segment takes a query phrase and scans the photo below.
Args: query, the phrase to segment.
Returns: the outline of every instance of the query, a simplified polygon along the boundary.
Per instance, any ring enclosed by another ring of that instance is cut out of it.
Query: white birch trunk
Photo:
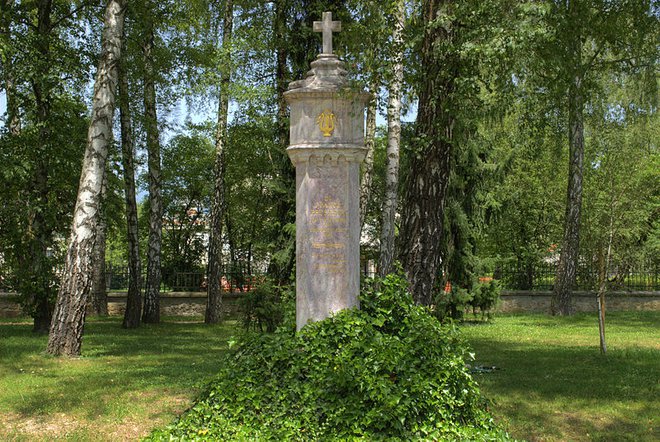
[[[65,267],[51,324],[47,352],[53,355],[76,356],[80,354],[87,301],[91,287],[92,265],[92,256],[98,220],[99,203],[109,144],[112,138],[112,128],[117,80],[117,64],[120,58],[125,10],[125,0],[110,0],[106,8],[104,19],[104,29],[102,37],[102,53],[95,81],[91,120],[88,133],[87,143],[67,253]]]
[[[211,324],[219,323],[221,319],[222,295],[221,279],[222,275],[222,223],[225,206],[225,186],[224,182],[225,168],[225,156],[224,151],[227,135],[228,109],[229,94],[228,90],[231,79],[231,44],[233,21],[233,0],[226,0],[223,31],[222,49],[225,61],[221,76],[215,144],[216,155],[214,169],[214,191],[211,216],[211,226],[208,255],[207,288],[207,305],[205,313],[205,322]]]
[[[405,6],[403,0],[398,0],[396,5],[394,30],[392,35],[393,51],[393,58],[392,63],[393,77],[390,83],[387,114],[388,120],[387,164],[385,197],[383,203],[379,271],[380,276],[384,276],[392,272],[395,249],[395,219],[398,203],[398,188],[401,127],[401,89],[403,81],[403,32],[405,21]]]
[[[107,225],[104,214],[104,207],[107,191],[108,170],[105,167],[104,171],[103,180],[99,202],[99,214],[96,232],[96,239],[94,243],[93,262],[93,275],[91,295],[91,307],[93,312],[97,315],[104,316],[108,316],[106,277],[106,235]]]
[[[156,98],[153,59],[154,31],[151,17],[146,17],[146,29],[142,48],[145,65],[144,80],[144,93],[145,123],[147,135],[149,190],[150,211],[149,216],[149,234],[147,256],[147,267],[146,284],[142,320],[146,323],[160,323],[160,287],[162,275],[161,270],[162,222],[162,213],[160,147],[156,108]]]
[[[372,99],[369,103],[367,110],[365,140],[365,145],[367,152],[362,167],[362,175],[360,193],[360,232],[364,227],[365,221],[368,210],[369,201],[371,194],[371,189],[373,178],[373,172],[374,152],[376,125],[376,120],[378,105],[378,82],[374,81],[369,88],[372,95]]]
[[[126,307],[122,324],[123,328],[138,328],[140,323],[142,308],[142,281],[138,229],[138,220],[136,196],[134,153],[129,97],[129,90],[127,76],[123,69],[123,63],[120,63],[119,76],[120,121],[121,131],[122,157],[126,210],[129,278]]]

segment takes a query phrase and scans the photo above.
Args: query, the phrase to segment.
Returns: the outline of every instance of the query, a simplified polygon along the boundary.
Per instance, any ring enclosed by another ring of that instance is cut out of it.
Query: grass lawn
[[[168,424],[181,412],[191,405],[198,392],[214,375],[231,336],[240,334],[234,323],[210,327],[200,323],[183,323],[167,317],[163,324],[128,331],[120,328],[120,318],[88,320],[81,359],[67,360],[44,356],[47,337],[32,335],[30,324],[20,320],[0,320],[0,440],[52,440],[56,439],[100,441],[136,440],[154,428]],[[476,375],[484,393],[492,402],[492,411],[515,437],[532,441],[660,441],[660,312],[612,312],[607,317],[608,355],[599,355],[596,315],[579,315],[569,318],[557,318],[541,315],[498,316],[489,324],[465,324],[460,327],[476,354],[476,365],[499,367],[495,371]]]
[[[476,354],[475,364],[482,366],[497,366],[497,371],[475,375],[486,397],[492,401],[492,411],[507,427],[514,437],[531,441],[660,441],[660,312],[612,312],[607,314],[606,327],[608,350],[606,355],[600,355],[597,318],[595,314],[582,314],[568,318],[539,315],[498,316],[489,324],[465,324],[461,326],[465,336]]]
[[[32,335],[31,324],[15,320],[0,320],[0,440],[19,440],[32,441],[57,439],[103,441],[135,440],[149,433],[151,429],[170,423],[176,415],[189,407],[199,391],[214,375],[218,367],[218,359],[226,349],[231,335],[238,332],[233,323],[217,326],[208,326],[202,323],[182,323],[166,317],[163,324],[143,326],[136,330],[121,329],[121,318],[91,319],[86,325],[82,357],[71,360],[52,358],[44,354],[48,337]]]

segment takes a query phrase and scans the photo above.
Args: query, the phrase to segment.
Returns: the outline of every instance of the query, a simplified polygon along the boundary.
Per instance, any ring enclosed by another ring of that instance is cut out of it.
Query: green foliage
[[[482,318],[486,317],[490,320],[492,310],[496,307],[499,302],[501,289],[498,282],[493,280],[486,284],[477,284],[474,291],[472,300],[469,303],[472,308],[475,317],[478,309],[481,313]]]
[[[255,289],[248,291],[243,297],[240,302],[244,327],[248,330],[253,329],[262,332],[274,332],[278,326],[280,326],[284,320],[285,312],[295,310],[295,293],[290,286],[282,286],[276,285],[272,279],[268,278],[257,285]]]
[[[465,288],[453,284],[449,292],[440,291],[436,296],[435,307],[434,311],[439,320],[443,321],[447,319],[462,320],[465,310],[473,299],[473,295]]]
[[[491,318],[492,310],[498,303],[500,298],[500,288],[498,282],[494,280],[487,283],[475,283],[470,290],[453,284],[449,293],[442,291],[436,296],[434,313],[437,318],[442,321],[447,319],[458,320],[463,320],[466,309],[471,308],[475,317],[478,309],[482,318]]]
[[[202,269],[202,259],[206,253],[206,246],[203,239],[205,227],[204,222],[205,214],[209,212],[212,181],[212,171],[209,166],[213,161],[213,147],[208,138],[194,132],[190,135],[176,135],[163,149],[162,197],[163,201],[163,272],[167,283],[171,283],[170,279],[175,272],[193,272]]]
[[[149,440],[384,440],[508,440],[508,436],[496,426],[484,407],[484,401],[465,364],[468,353],[453,326],[442,326],[425,308],[415,305],[407,291],[407,283],[399,277],[390,276],[380,283],[380,291],[366,290],[361,299],[362,309],[345,310],[326,320],[309,324],[296,334],[292,334],[292,323],[280,328],[275,334],[259,335],[246,339],[237,351],[223,363],[220,374],[197,403],[173,425],[153,433]]]
[[[20,135],[12,136],[5,133],[0,133],[0,213],[0,255],[4,260],[3,266],[8,274],[6,281],[10,288],[20,293],[25,313],[34,316],[38,304],[43,300],[54,301],[57,292],[58,278],[54,268],[64,262],[63,238],[67,237],[76,196],[81,164],[80,158],[84,149],[87,121],[83,104],[74,97],[62,95],[53,100],[49,122],[53,129],[49,131],[46,145],[40,144],[38,123],[29,122]]]
[[[272,161],[273,155],[278,150],[271,136],[275,129],[270,116],[265,117],[256,114],[245,116],[245,121],[236,122],[229,127],[227,144],[225,152],[227,166],[225,174],[226,196],[226,242],[232,250],[230,256],[233,271],[250,274],[252,265],[263,266],[269,257],[272,227],[277,221],[275,210],[278,191],[273,188],[273,177],[276,173]]]

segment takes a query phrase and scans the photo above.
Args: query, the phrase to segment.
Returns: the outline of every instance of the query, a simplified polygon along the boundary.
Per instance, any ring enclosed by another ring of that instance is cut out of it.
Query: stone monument
[[[359,306],[360,266],[359,243],[359,191],[360,165],[366,154],[364,143],[364,110],[370,95],[361,91],[352,91],[348,86],[346,69],[332,50],[332,33],[341,30],[341,22],[332,20],[331,12],[324,12],[322,22],[314,22],[314,31],[323,33],[323,52],[313,61],[305,79],[292,82],[284,96],[290,106],[290,145],[287,152],[296,169],[296,322],[298,331],[310,321],[321,320],[340,310]]]

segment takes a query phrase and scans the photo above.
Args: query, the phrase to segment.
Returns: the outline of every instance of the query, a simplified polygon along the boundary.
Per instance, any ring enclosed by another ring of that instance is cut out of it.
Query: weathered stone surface
[[[296,268],[296,295],[297,328],[299,329],[309,321],[320,320],[339,310],[358,306],[359,280],[359,163],[365,155],[361,151],[344,154],[341,149],[317,149],[313,152],[297,153],[292,156],[296,161],[296,245],[297,249]]]
[[[532,291],[502,291],[501,302],[496,311],[503,313],[530,313],[535,312],[549,314],[552,296],[552,292]],[[634,310],[655,311],[660,311],[660,292],[611,292],[606,295],[606,307],[608,311],[630,311]],[[597,312],[597,294],[593,292],[573,292],[574,310],[578,312]]]
[[[324,13],[323,22],[314,22],[315,30],[324,32],[324,50],[311,65],[311,69],[304,80],[292,82],[284,96],[290,106],[290,145],[287,152],[296,169],[296,321],[298,330],[310,321],[321,320],[340,310],[359,306],[358,296],[360,275],[359,250],[359,166],[366,154],[364,143],[364,110],[370,95],[362,92],[354,92],[347,88],[346,71],[343,63],[332,52],[331,32],[341,29],[340,22],[333,22],[330,13]]]
[[[19,303],[19,299],[17,295],[13,293],[0,292],[0,317],[5,318],[10,318],[23,316],[22,308]]]

